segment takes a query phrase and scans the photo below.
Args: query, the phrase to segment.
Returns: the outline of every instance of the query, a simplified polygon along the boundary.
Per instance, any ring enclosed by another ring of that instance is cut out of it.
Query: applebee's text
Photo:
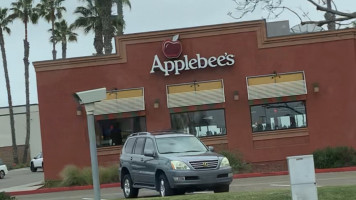
[[[154,59],[152,67],[150,73],[155,73],[155,71],[159,69],[163,72],[164,72],[165,76],[169,76],[171,72],[172,73],[176,74],[174,75],[179,75],[181,71],[185,70],[185,71],[189,70],[202,69],[209,67],[207,66],[214,68],[218,66],[230,66],[234,65],[235,62],[234,57],[236,57],[232,54],[228,54],[226,53],[222,55],[217,57],[213,56],[208,58],[202,57],[201,58],[200,54],[196,54],[196,58],[189,59],[187,55],[184,55],[182,60],[171,60],[165,61],[162,63],[157,55],[154,56]]]

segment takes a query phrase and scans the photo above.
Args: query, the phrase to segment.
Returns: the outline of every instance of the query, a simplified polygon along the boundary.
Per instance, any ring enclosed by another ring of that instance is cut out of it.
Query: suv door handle
[[[141,162],[143,162],[143,158],[141,158]]]

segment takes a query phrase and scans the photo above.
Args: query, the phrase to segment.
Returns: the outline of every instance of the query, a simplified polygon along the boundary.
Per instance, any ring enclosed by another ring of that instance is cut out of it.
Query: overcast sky
[[[125,34],[143,32],[199,26],[252,20],[259,19],[266,17],[266,13],[261,12],[260,10],[239,20],[234,19],[226,14],[231,11],[234,14],[238,14],[234,12],[235,3],[231,0],[131,0],[132,9],[124,8],[124,14],[126,25]],[[13,105],[21,105],[25,104],[25,94],[24,71],[23,57],[24,53],[23,45],[24,33],[24,26],[20,20],[16,20],[10,27],[12,31],[10,36],[5,35],[5,44],[12,91]],[[41,19],[37,25],[29,25],[30,59],[30,100],[31,104],[38,103],[37,94],[36,77],[32,62],[52,59],[52,46],[49,42],[50,33],[48,31],[50,24]],[[79,35],[78,42],[68,44],[67,57],[76,57],[92,55],[96,51],[93,47],[93,34],[84,35],[82,30],[76,30]],[[300,10],[309,11],[313,19],[323,17],[305,0],[294,1],[290,0],[285,0],[288,6],[296,10]],[[7,107],[8,105],[2,58],[0,58],[0,107]],[[71,24],[78,16],[72,13],[76,7],[83,4],[76,0],[66,0],[63,5],[67,8],[64,18]],[[356,8],[356,0],[335,0],[339,10],[350,12],[349,8]],[[298,18],[286,12],[277,19],[268,19],[268,21],[289,20],[291,27],[299,23]],[[11,3],[15,0],[0,0],[0,8],[9,8]],[[56,45],[57,54],[57,58],[61,58],[61,44]],[[36,5],[40,0],[35,0]]]

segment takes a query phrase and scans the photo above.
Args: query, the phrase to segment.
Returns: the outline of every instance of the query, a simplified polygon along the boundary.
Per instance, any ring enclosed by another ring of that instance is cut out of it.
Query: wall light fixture
[[[313,86],[313,90],[315,93],[319,92],[320,87],[319,89],[319,83],[315,82],[311,85]]]
[[[233,99],[236,101],[239,100],[239,92],[238,91],[234,91],[233,95]]]
[[[160,105],[159,99],[155,99],[154,104],[154,108],[159,108],[159,103]]]

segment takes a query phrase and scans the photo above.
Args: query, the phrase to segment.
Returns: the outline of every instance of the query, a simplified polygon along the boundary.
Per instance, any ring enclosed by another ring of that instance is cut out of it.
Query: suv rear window
[[[132,139],[132,138],[128,140],[125,146],[125,148],[124,152],[127,153],[132,153],[133,146],[135,141],[135,138]]]

